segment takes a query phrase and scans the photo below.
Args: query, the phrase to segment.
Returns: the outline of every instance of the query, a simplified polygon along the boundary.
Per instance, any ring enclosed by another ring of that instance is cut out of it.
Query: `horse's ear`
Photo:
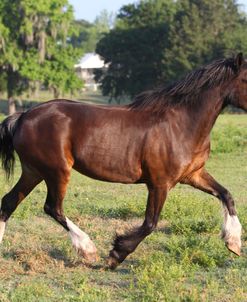
[[[243,53],[241,52],[239,53],[238,54],[235,59],[235,63],[238,70],[240,69],[243,62],[244,62]]]

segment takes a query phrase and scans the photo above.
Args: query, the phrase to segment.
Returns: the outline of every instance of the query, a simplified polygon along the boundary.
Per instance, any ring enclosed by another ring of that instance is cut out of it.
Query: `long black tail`
[[[15,161],[14,151],[13,140],[14,134],[18,125],[18,122],[20,118],[23,113],[22,112],[18,112],[6,118],[0,125],[0,159],[2,162],[2,167],[6,173],[7,178],[8,180],[13,173]]]

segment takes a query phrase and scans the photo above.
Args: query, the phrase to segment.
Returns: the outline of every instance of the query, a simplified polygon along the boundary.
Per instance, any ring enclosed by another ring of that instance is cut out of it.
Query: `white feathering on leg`
[[[235,215],[230,216],[227,209],[225,209],[224,214],[224,218],[225,218],[222,232],[222,236],[224,240],[228,246],[234,244],[238,246],[240,251],[241,247],[241,237],[242,227],[237,216]]]
[[[0,221],[0,244],[2,241],[5,230],[5,226],[7,224],[3,221]]]
[[[73,245],[78,252],[85,256],[85,255],[90,254],[94,254],[98,251],[97,250],[94,244],[87,234],[81,230],[71,221],[67,218],[66,219],[67,225],[69,229],[69,234],[71,238],[72,242]]]

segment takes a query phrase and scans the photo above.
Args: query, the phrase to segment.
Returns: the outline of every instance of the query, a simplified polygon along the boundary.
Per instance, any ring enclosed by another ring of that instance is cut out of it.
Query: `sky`
[[[73,5],[76,19],[83,19],[88,21],[93,22],[98,14],[105,9],[109,12],[117,13],[118,10],[124,5],[137,2],[138,1],[130,0],[85,0],[87,1],[79,0],[69,0],[69,3]]]
[[[92,22],[95,20],[96,16],[98,16],[102,10],[106,9],[109,12],[117,13],[120,8],[124,5],[131,3],[134,3],[139,1],[131,0],[85,0],[87,1],[79,0],[69,0],[70,4],[73,4],[76,19],[83,19]],[[238,3],[243,5],[243,6],[247,12],[247,0],[239,0]]]

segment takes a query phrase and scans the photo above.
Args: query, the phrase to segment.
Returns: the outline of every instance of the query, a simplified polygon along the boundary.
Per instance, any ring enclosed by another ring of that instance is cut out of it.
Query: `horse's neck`
[[[217,118],[221,112],[223,107],[223,100],[221,96],[220,95],[219,89],[217,89],[213,92],[209,93],[198,102],[193,108],[188,109],[187,114],[188,112],[190,126],[195,130],[195,133],[199,134],[201,138],[209,136]]]

